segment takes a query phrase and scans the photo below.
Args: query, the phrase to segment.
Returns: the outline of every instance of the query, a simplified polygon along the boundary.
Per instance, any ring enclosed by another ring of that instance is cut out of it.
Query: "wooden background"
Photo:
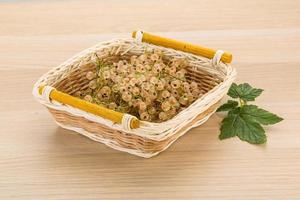
[[[261,1],[219,0],[215,1],[201,0],[195,1],[147,0],[77,1],[36,1],[5,3],[0,3],[0,137],[0,199],[207,199],[264,199],[293,200],[300,199],[300,68],[300,0],[273,1],[269,0]],[[229,51],[235,56],[233,64],[238,70],[238,82],[247,82],[266,90],[257,102],[260,106],[269,109],[285,118],[283,122],[267,129],[268,143],[260,146],[251,145],[234,138],[222,141],[218,141],[218,129],[221,118],[215,115],[202,126],[194,129],[171,146],[167,151],[151,159],[144,159],[116,151],[76,134],[59,128],[53,121],[47,110],[32,99],[31,88],[38,77],[74,54],[98,42],[116,37],[126,37],[134,29],[141,29],[167,36]]]

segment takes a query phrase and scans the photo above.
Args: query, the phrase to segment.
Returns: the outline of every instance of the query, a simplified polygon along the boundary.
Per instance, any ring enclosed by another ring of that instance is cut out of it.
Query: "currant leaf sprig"
[[[265,143],[267,139],[263,125],[269,125],[276,124],[284,119],[277,115],[263,109],[255,105],[249,105],[248,102],[251,101],[255,101],[256,97],[260,96],[263,91],[262,89],[254,88],[247,83],[239,84],[233,83],[228,91],[227,95],[235,100],[229,100],[224,104],[217,109],[217,112],[228,112],[227,116],[222,120],[220,130],[221,132],[219,136],[220,140],[224,139],[237,136],[243,141],[246,141],[252,144],[260,144]]]

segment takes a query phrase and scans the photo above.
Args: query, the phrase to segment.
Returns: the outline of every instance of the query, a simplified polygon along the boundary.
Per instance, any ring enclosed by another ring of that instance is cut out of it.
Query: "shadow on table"
[[[77,179],[96,179],[96,182],[102,185],[106,184],[100,181],[104,179],[109,179],[109,185],[114,180],[129,182],[138,187],[140,183],[145,186],[154,184],[153,179],[168,181],[168,179],[193,178],[195,171],[197,176],[204,177],[216,170],[220,170],[219,164],[225,160],[231,158],[233,152],[241,156],[239,145],[244,145],[244,143],[240,142],[230,141],[226,143],[221,142],[217,139],[216,117],[202,126],[182,137],[172,145],[169,149],[155,157],[148,159],[142,158],[112,149],[101,143],[95,142],[81,135],[71,131],[63,129],[58,127],[53,134],[53,146],[49,147],[49,151],[55,152],[55,156],[50,156],[47,160],[47,165],[52,168],[55,168],[56,172],[62,173]],[[215,132],[216,134],[210,134]]]

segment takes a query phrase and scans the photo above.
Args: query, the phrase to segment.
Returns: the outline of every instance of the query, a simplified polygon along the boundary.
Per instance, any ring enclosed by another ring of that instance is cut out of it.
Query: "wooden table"
[[[232,0],[204,1],[172,0],[158,1],[121,0],[107,1],[72,1],[65,1],[0,3],[0,92],[0,199],[206,199],[270,199],[291,200],[300,199],[300,72],[300,2],[295,0],[275,1],[244,1]],[[222,141],[218,140],[218,129],[221,118],[215,115],[202,126],[194,129],[180,139],[165,152],[151,159],[144,159],[116,151],[74,133],[58,127],[44,108],[32,99],[31,88],[38,77],[74,54],[100,41],[118,37],[128,36],[131,31],[138,28],[167,36],[229,51],[235,55],[233,64],[238,70],[238,82],[247,82],[265,89],[264,94],[258,99],[257,104],[284,117],[284,121],[277,125],[267,128],[268,141],[265,145],[257,146],[242,142],[235,138]]]

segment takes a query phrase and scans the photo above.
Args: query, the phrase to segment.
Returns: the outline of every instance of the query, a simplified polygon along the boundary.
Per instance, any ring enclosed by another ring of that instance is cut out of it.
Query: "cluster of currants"
[[[116,111],[132,114],[142,120],[146,121],[157,122],[166,121],[188,106],[198,98],[201,93],[197,83],[186,79],[186,70],[187,64],[185,59],[174,59],[166,61],[161,51],[151,51],[138,56],[134,55],[127,59],[122,59],[116,62],[105,62],[97,57],[96,67],[96,71],[91,71],[87,72],[86,77],[89,81],[89,88],[84,91],[77,91],[76,96],[80,97],[87,101],[99,104]]]

